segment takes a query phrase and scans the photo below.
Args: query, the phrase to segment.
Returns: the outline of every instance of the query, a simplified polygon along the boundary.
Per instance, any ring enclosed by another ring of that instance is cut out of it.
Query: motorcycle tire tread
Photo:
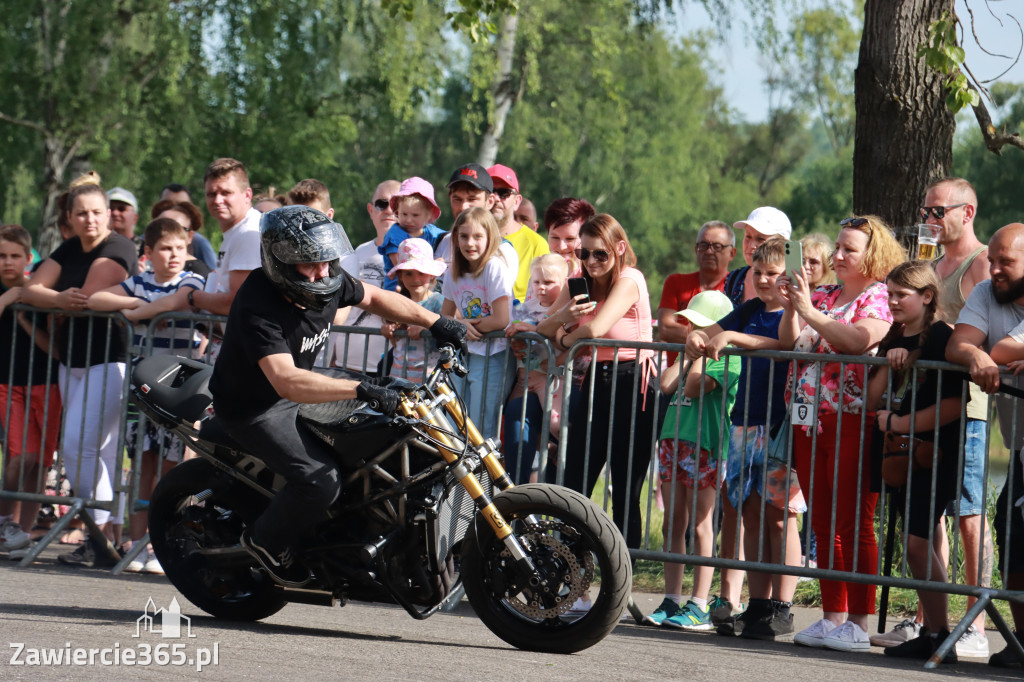
[[[626,544],[614,523],[597,505],[582,495],[566,488],[548,484],[527,484],[502,492],[494,497],[494,504],[506,519],[531,513],[551,516],[569,523],[589,537],[596,553],[601,573],[601,587],[589,612],[574,622],[568,622],[562,627],[553,627],[548,623],[532,622],[513,613],[510,608],[495,601],[486,582],[487,562],[478,550],[496,546],[493,531],[485,522],[473,524],[462,545],[462,577],[470,603],[480,618],[499,638],[520,649],[552,653],[573,653],[587,648],[604,639],[618,623],[630,597],[632,584],[632,568]]]

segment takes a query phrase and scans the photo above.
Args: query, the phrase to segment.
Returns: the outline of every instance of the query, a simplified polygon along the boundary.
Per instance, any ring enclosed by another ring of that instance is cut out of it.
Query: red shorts
[[[42,465],[47,468],[52,465],[59,440],[62,412],[62,405],[58,387],[56,383],[49,385],[32,386],[29,393],[27,387],[0,384],[0,420],[4,428],[4,436],[1,444],[8,467],[23,454],[28,454],[32,462],[38,462],[42,452]],[[29,412],[26,431],[26,406]]]

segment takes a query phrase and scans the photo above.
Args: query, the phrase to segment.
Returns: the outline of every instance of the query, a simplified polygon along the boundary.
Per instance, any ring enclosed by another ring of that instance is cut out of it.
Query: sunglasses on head
[[[514,189],[508,188],[497,188],[494,192],[502,201],[507,200],[508,198],[516,193]]]
[[[869,222],[866,218],[855,217],[851,217],[840,221],[839,226],[844,227],[858,228],[865,225]]]
[[[946,211],[965,206],[965,203],[956,204],[947,206],[926,206],[920,208],[920,213],[922,220],[927,220],[930,214],[937,219],[943,219]]]
[[[379,211],[383,211],[388,209],[390,205],[390,201],[383,199],[379,199],[374,201],[373,202],[373,206]]]
[[[582,262],[588,261],[592,256],[598,263],[604,263],[608,261],[611,254],[605,250],[591,250],[584,248],[579,248],[575,249],[575,257]]]

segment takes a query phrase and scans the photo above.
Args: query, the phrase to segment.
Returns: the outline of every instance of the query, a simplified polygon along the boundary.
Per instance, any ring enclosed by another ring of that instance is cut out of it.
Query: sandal
[[[81,545],[87,538],[87,537],[84,531],[76,528],[69,531],[62,536],[59,541],[60,544],[69,545]]]

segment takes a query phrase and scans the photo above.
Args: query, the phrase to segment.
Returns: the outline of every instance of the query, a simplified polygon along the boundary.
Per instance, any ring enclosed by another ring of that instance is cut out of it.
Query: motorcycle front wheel
[[[213,616],[230,620],[253,621],[269,617],[284,607],[286,601],[276,593],[273,583],[257,568],[257,563],[239,544],[239,537],[247,522],[258,515],[265,503],[254,491],[218,472],[213,465],[202,459],[192,459],[179,464],[161,478],[152,496],[149,507],[150,539],[157,557],[169,580],[194,605]]]
[[[470,603],[485,625],[502,640],[520,649],[553,653],[573,653],[587,648],[604,639],[617,624],[629,598],[632,582],[632,569],[626,544],[612,520],[588,498],[566,488],[545,484],[527,484],[496,494],[494,503],[538,570],[540,583],[525,576],[502,542],[488,524],[478,515],[462,544],[461,574]],[[572,606],[586,593],[599,575],[601,584],[589,610],[581,616],[571,613]]]

